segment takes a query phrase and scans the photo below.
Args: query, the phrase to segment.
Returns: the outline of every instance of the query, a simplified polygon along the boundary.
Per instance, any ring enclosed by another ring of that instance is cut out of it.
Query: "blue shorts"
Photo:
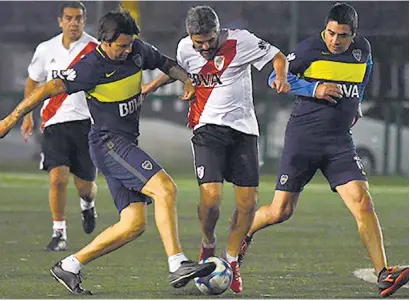
[[[347,183],[354,180],[367,181],[366,173],[364,172],[362,163],[356,151],[351,135],[348,133],[342,136],[330,136],[326,137],[302,134],[293,132],[293,129],[288,126],[285,136],[284,146],[277,179],[276,190],[295,192],[301,192],[306,184],[308,184],[318,169],[320,169],[329,182],[331,190],[336,192],[336,187]]]
[[[97,132],[90,132],[89,139],[91,159],[95,165],[104,176],[119,213],[132,202],[147,202],[148,204],[152,202],[151,198],[141,193],[141,191],[147,182],[157,173],[163,168],[160,165],[139,147],[134,139],[117,134]]]

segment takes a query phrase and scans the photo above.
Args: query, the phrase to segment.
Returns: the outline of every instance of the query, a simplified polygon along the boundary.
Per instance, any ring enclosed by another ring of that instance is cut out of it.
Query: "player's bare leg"
[[[213,183],[205,183],[200,185],[200,201],[198,205],[198,216],[200,223],[200,228],[203,236],[201,245],[201,249],[199,257],[199,260],[201,260],[211,256],[215,256],[216,240],[216,236],[214,232],[220,213],[220,206],[222,194],[223,184],[215,182]]]
[[[66,219],[65,212],[67,193],[67,186],[69,181],[70,171],[67,166],[60,166],[54,168],[49,171],[49,206],[52,214],[53,224],[53,232],[52,239],[45,249],[48,251],[62,251],[66,250],[66,242],[67,238],[66,227]]]
[[[274,197],[270,205],[266,205],[262,206],[256,211],[254,219],[250,229],[245,239],[242,243],[239,253],[238,261],[240,265],[243,263],[244,257],[247,250],[252,240],[253,235],[258,231],[266,227],[276,224],[281,223],[289,219],[293,214],[298,202],[299,197],[299,193],[295,193],[284,191],[275,190]]]
[[[257,187],[240,187],[234,185],[236,208],[232,221],[232,225],[225,254],[225,257],[230,264],[233,270],[233,279],[230,287],[233,292],[238,293],[242,292],[243,288],[242,278],[241,278],[238,260],[238,253],[242,242],[251,226],[255,213],[257,198]]]
[[[96,218],[97,216],[95,206],[95,200],[97,192],[97,186],[94,181],[90,181],[84,180],[74,175],[74,183],[76,187],[80,200],[81,211],[82,221],[83,228],[86,233],[92,233],[95,228],[96,222]]]
[[[385,297],[390,295],[403,285],[408,282],[408,268],[402,269],[395,268],[387,269],[387,261],[383,241],[383,237],[379,221],[374,209],[374,205],[370,194],[368,182],[364,181],[351,181],[335,188],[353,215],[356,220],[361,240],[368,252],[373,263],[376,274],[378,274],[378,280],[381,296]],[[385,276],[387,279],[384,283]]]

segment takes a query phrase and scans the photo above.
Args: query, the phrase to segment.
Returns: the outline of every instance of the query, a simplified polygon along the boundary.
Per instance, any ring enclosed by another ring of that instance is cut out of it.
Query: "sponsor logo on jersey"
[[[223,56],[215,56],[214,61],[215,68],[219,71],[224,67],[225,57]]]
[[[354,49],[352,52],[353,57],[358,61],[360,61],[362,57],[362,51],[359,49]]]
[[[261,39],[260,41],[259,39],[258,46],[261,50],[265,50],[268,51],[270,47],[270,44],[267,42]]]
[[[198,86],[212,87],[216,85],[217,84],[222,84],[222,82],[218,74],[211,73],[203,74],[202,73],[194,74],[189,73],[189,76],[193,83],[193,85]]]
[[[280,181],[281,185],[287,184],[285,183],[287,182],[289,178],[288,175],[284,174],[282,176],[281,174]]]
[[[120,103],[118,105],[119,109],[119,113],[120,117],[124,117],[129,115],[132,114],[138,110],[142,103],[142,98],[140,97],[136,97],[126,102]]]
[[[105,75],[107,79],[108,78],[112,76],[112,74],[113,76],[116,71],[117,70],[115,70],[110,73],[106,73]]]
[[[339,88],[341,89],[342,93],[345,98],[358,98],[360,97],[359,90],[359,86],[355,84],[338,84]]]
[[[205,170],[204,166],[199,166],[199,168],[198,166],[196,170],[197,176],[200,180],[201,179],[204,177],[204,168]]]

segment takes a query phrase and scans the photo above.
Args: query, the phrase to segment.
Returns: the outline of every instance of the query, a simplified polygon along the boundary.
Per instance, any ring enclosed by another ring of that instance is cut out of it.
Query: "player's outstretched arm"
[[[301,96],[312,97],[319,99],[325,100],[333,104],[336,104],[338,99],[342,98],[342,92],[340,86],[334,83],[322,83],[318,81],[309,82],[305,80],[300,78],[293,74],[289,72],[287,75],[287,79],[290,85],[290,93]],[[276,78],[276,73],[277,72],[273,71],[268,78],[268,82],[269,86],[273,88],[273,84]]]
[[[62,79],[54,79],[37,88],[28,96],[23,99],[11,113],[7,117],[0,121],[0,138],[3,138],[16,124],[22,117],[31,111],[36,107],[42,102],[50,97],[61,93],[66,91],[66,88]]]
[[[187,72],[173,60],[167,57],[163,66],[159,68],[162,71],[166,74],[172,79],[179,80],[184,83],[184,95],[179,97],[182,100],[190,100],[194,98],[195,96],[195,90]]]
[[[142,85],[142,89],[141,93],[144,94],[148,94],[156,91],[160,87],[176,81],[176,79],[173,79],[169,77],[169,76],[165,74],[161,74],[161,75],[157,77],[157,78],[150,82]]]

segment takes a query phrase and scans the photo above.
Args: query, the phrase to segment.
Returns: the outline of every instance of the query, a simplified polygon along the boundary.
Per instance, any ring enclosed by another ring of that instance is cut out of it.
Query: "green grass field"
[[[261,231],[257,235],[241,271],[244,282],[244,292],[237,296],[228,291],[219,298],[378,298],[376,285],[357,278],[352,274],[354,270],[372,267],[366,252],[360,243],[355,221],[336,194],[332,193],[322,178],[315,178],[312,184],[307,187],[301,197],[295,215],[287,222]],[[67,210],[69,251],[62,253],[48,253],[43,250],[49,240],[51,232],[51,220],[47,198],[48,188],[46,174],[0,173],[0,298],[72,298],[67,291],[49,275],[49,269],[55,262],[85,245],[99,232],[118,220],[118,216],[104,181],[100,177],[97,209],[99,217],[96,231],[88,236],[82,231],[78,198],[71,184]],[[167,283],[168,268],[165,255],[153,217],[153,208],[149,206],[148,231],[137,240],[120,249],[89,264],[84,270],[86,276],[83,285],[94,292],[96,298],[204,298],[192,283],[180,290],[174,290]],[[390,264],[407,265],[409,252],[409,205],[408,180],[401,178],[375,178],[370,180],[375,206],[383,229],[387,254]],[[196,215],[198,192],[196,183],[193,179],[175,178],[179,188],[178,208],[181,238],[185,254],[194,259],[198,256],[200,241],[199,225]],[[233,194],[230,185],[226,185],[218,228],[218,254],[223,250],[227,238],[230,216],[233,210]],[[271,202],[274,177],[263,177],[260,187],[259,205]],[[409,287],[400,289],[392,298],[409,298]]]

